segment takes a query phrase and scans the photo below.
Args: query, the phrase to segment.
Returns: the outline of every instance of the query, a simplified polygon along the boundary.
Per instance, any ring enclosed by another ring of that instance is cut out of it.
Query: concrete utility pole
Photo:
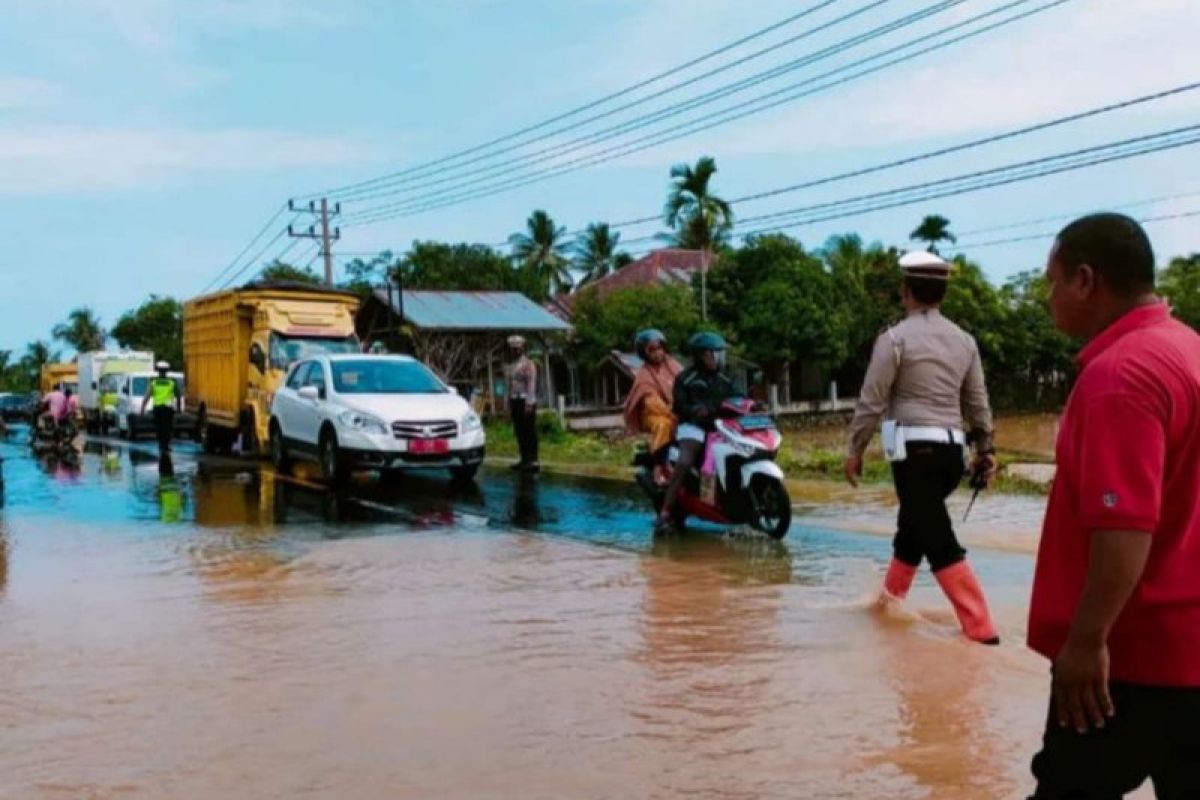
[[[288,236],[295,238],[306,238],[315,239],[321,242],[320,253],[323,258],[325,283],[329,286],[333,286],[333,271],[331,243],[340,239],[340,228],[334,228],[331,233],[329,219],[331,215],[335,216],[340,215],[340,203],[335,203],[331,210],[327,198],[321,198],[319,206],[314,201],[310,201],[307,207],[297,207],[294,200],[289,200],[288,207],[291,212],[307,212],[319,216],[320,232],[318,233],[315,225],[310,225],[306,232],[295,232],[290,224],[288,228]]]

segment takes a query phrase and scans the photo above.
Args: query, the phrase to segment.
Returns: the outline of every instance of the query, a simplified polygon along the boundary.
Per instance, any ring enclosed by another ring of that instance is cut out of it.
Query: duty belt
[[[907,426],[901,425],[900,428],[905,442],[931,442],[949,444],[965,445],[966,441],[965,434],[961,430],[950,428],[942,428],[930,426]]]

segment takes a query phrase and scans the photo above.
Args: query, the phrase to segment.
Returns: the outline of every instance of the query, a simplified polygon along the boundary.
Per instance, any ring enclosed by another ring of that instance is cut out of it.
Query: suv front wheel
[[[289,474],[291,467],[291,459],[280,427],[277,422],[272,422],[270,429],[270,451],[272,463],[279,474],[285,475]]]
[[[320,465],[323,478],[329,483],[334,485],[338,484],[343,480],[345,471],[343,458],[339,446],[336,434],[332,429],[328,429],[321,435],[319,453]]]

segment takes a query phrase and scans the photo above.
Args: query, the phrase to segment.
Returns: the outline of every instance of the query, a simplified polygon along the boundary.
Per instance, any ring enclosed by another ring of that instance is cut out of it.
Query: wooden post
[[[553,377],[550,368],[550,364],[548,348],[544,343],[543,358],[543,363],[545,379],[544,383],[546,392],[546,406],[550,407],[554,401],[555,395]]]
[[[495,390],[495,384],[493,372],[493,368],[494,354],[489,354],[487,362],[487,377],[488,381],[487,394],[491,414],[494,418],[497,413]]]
[[[829,393],[831,405],[831,409],[836,412],[838,409],[838,390],[836,381],[831,381]]]
[[[560,394],[557,397],[557,411],[560,423],[563,430],[566,430],[567,426],[565,409],[566,409],[566,397]]]

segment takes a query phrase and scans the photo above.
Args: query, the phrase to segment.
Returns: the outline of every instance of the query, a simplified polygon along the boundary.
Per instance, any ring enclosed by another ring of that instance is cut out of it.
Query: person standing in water
[[[537,413],[537,365],[526,355],[526,341],[523,336],[513,335],[506,340],[512,357],[506,371],[509,409],[519,450],[519,462],[512,467],[518,471],[535,472],[539,470],[538,454]]]
[[[976,341],[939,311],[947,290],[952,265],[934,254],[918,250],[900,258],[905,318],[877,338],[851,426],[844,470],[847,482],[856,487],[862,474],[863,456],[877,426],[883,420],[884,452],[891,465],[899,506],[894,552],[883,585],[885,597],[905,599],[922,561],[927,559],[938,583],[952,604],[963,631],[972,640],[987,644],[1000,643],[983,591],[954,532],[945,501],[963,479],[965,446],[974,445],[972,470],[989,478],[994,475],[993,421]],[[969,433],[963,433],[965,414]]]

